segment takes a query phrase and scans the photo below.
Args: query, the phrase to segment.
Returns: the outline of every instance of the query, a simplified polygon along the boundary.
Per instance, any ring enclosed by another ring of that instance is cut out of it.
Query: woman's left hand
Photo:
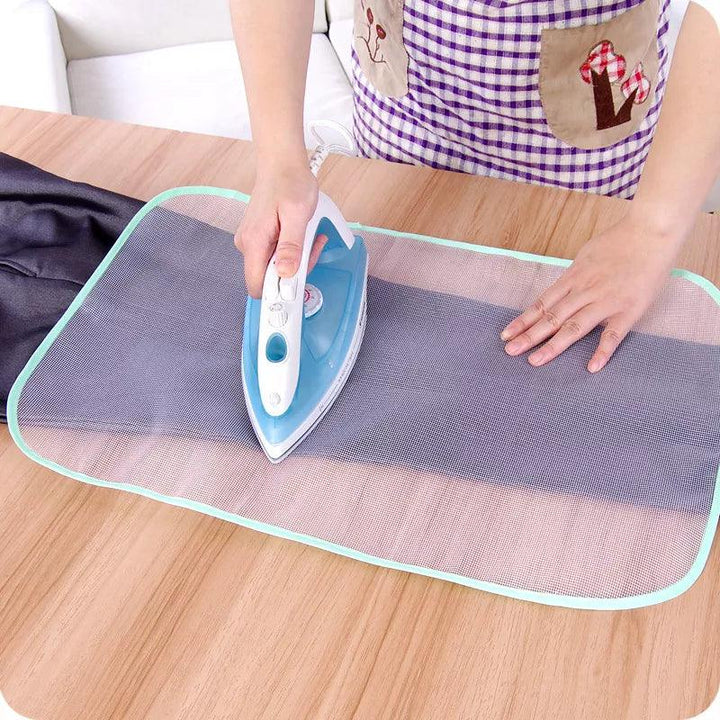
[[[546,364],[599,325],[604,325],[598,346],[586,369],[595,373],[604,367],[626,335],[655,299],[668,277],[683,239],[653,228],[646,217],[638,219],[631,213],[622,220],[587,242],[567,271],[526,310],[503,330],[500,338],[506,342],[505,351],[510,355],[519,355],[544,343],[529,355],[528,360],[534,367]]]

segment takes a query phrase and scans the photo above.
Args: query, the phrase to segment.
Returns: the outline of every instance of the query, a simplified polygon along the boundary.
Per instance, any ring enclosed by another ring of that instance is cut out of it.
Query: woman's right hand
[[[307,224],[316,209],[318,194],[318,183],[304,159],[296,163],[286,163],[276,166],[259,166],[250,202],[240,227],[235,237],[235,245],[244,255],[245,276],[248,293],[255,298],[261,297],[264,276],[272,254],[277,250],[276,268],[281,277],[293,276],[298,268]],[[311,254],[309,269],[313,266],[327,238],[318,235]]]

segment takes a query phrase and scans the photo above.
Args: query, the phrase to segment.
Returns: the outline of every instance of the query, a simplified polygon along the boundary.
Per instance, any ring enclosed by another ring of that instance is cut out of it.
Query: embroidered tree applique
[[[580,74],[583,81],[593,86],[594,100],[596,112],[596,126],[598,130],[610,128],[630,121],[633,104],[642,104],[650,94],[650,80],[644,75],[642,63],[638,62],[620,87],[625,100],[616,112],[612,90],[612,86],[625,76],[626,64],[624,56],[615,52],[612,42],[603,40],[591,49],[585,61],[580,68]]]
[[[368,6],[366,9],[367,31],[367,37],[358,34],[357,38],[363,41],[366,46],[370,60],[375,63],[387,63],[381,52],[380,42],[387,37],[386,31],[381,24],[376,23],[372,9]]]

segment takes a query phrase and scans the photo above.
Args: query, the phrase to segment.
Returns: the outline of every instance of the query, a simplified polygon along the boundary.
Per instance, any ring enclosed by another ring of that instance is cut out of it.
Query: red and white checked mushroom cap
[[[649,79],[644,75],[642,62],[638,62],[631,72],[627,79],[621,84],[621,90],[626,98],[630,96],[634,90],[638,89],[633,102],[639,104],[645,101],[649,95],[651,83]]]
[[[591,49],[586,60],[580,68],[580,73],[583,80],[587,83],[592,83],[591,71],[595,71],[598,75],[602,74],[603,70],[607,70],[608,75],[610,82],[614,82],[623,77],[626,67],[626,62],[623,55],[614,53],[613,43],[607,40],[603,40]]]

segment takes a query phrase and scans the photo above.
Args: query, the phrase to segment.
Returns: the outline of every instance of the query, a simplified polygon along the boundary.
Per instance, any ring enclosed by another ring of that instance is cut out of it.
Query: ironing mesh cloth
[[[231,240],[244,212],[246,197],[224,190],[193,188],[168,191],[141,210],[15,383],[9,405],[11,431],[21,448],[36,460],[77,479],[136,492],[381,565],[413,571],[512,596],[573,607],[620,608],[657,603],[682,592],[700,575],[719,517],[716,491],[720,450],[720,294],[707,280],[678,270],[654,306],[603,371],[593,376],[584,369],[598,340],[596,333],[577,343],[555,361],[540,369],[504,354],[499,336],[502,327],[563,271],[563,261],[355,226],[364,237],[370,257],[366,337],[347,385],[323,421],[283,464],[270,465],[260,448],[247,416],[241,381],[241,349],[245,296],[242,261]]]

